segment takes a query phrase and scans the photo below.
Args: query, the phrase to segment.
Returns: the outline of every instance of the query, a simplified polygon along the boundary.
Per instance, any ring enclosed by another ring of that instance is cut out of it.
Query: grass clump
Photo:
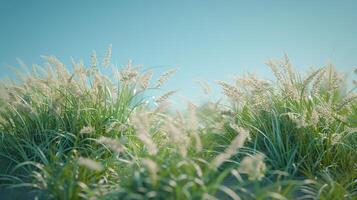
[[[102,63],[98,65],[97,56],[93,53],[89,66],[72,61],[71,69],[52,56],[44,57],[46,67],[36,67],[27,75],[22,75],[16,80],[1,83],[0,118],[0,174],[0,183],[2,187],[26,189],[28,198],[51,199],[331,199],[352,199],[356,197],[356,147],[357,103],[353,89],[348,91],[339,74],[330,66],[314,71],[304,78],[293,70],[287,56],[283,62],[268,62],[277,78],[276,82],[260,80],[252,76],[237,79],[235,84],[218,82],[231,104],[227,106],[219,102],[212,102],[199,106],[189,102],[185,111],[173,112],[168,106],[168,100],[176,91],[168,91],[152,102],[144,95],[151,90],[159,89],[176,70],[170,70],[161,75],[156,82],[152,81],[153,72],[141,70],[130,62],[120,71],[110,63],[111,47]],[[111,66],[113,72],[111,77],[104,74]]]

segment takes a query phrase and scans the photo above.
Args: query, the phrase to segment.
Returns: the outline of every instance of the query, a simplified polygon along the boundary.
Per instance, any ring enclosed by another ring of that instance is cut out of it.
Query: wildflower
[[[101,171],[103,170],[103,166],[99,163],[91,159],[87,158],[80,157],[78,160],[78,164],[87,168],[94,171]]]
[[[256,180],[260,180],[264,177],[266,169],[266,166],[264,162],[264,155],[259,153],[252,156],[246,156],[242,161],[238,170],[241,173],[247,174],[248,175],[248,179],[253,181]]]

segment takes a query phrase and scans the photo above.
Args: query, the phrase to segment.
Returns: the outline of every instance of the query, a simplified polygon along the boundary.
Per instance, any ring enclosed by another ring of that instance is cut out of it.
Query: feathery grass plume
[[[112,54],[112,47],[111,43],[108,47],[106,54],[103,60],[103,64],[102,64],[104,68],[107,68],[110,64],[110,62]]]
[[[138,75],[138,71],[135,69],[131,68],[130,65],[125,69],[120,71],[119,74],[119,79],[121,83],[128,84],[134,82]]]
[[[234,102],[239,102],[242,98],[242,93],[238,90],[239,89],[223,81],[218,81],[218,83],[221,87],[223,89],[223,93],[231,100]]]
[[[260,153],[259,153],[252,156],[246,156],[242,161],[238,169],[239,172],[248,175],[248,179],[253,181],[257,180],[261,180],[265,175],[266,167],[264,160],[264,155]]]
[[[99,163],[93,160],[88,158],[80,157],[78,160],[78,164],[91,170],[96,171],[101,171],[103,170],[103,166]]]
[[[198,125],[197,110],[197,106],[192,103],[193,102],[188,102],[187,105],[187,118],[186,129],[189,130],[196,131],[198,129]]]
[[[134,126],[137,131],[137,135],[138,137],[146,146],[150,155],[156,155],[158,151],[158,149],[151,136],[149,132],[150,130],[150,125],[148,117],[148,113],[135,113],[131,116],[130,120]],[[141,112],[145,112],[143,111],[138,111]]]
[[[331,64],[328,65],[326,73],[327,76],[325,80],[325,89],[327,90],[328,98],[329,98],[328,103],[331,107],[332,106],[334,99],[335,94],[337,90],[341,88],[344,78],[343,76],[336,71],[334,66]]]
[[[334,145],[339,144],[341,141],[343,137],[343,133],[333,133],[331,136],[331,144]]]
[[[250,107],[255,110],[267,109],[269,108],[270,96],[271,91],[272,93],[272,88],[271,84],[267,81],[263,80],[258,80],[254,74],[247,74],[249,75],[242,78],[236,78],[236,85],[240,87],[243,92],[242,93],[242,100],[243,98],[245,102],[250,102]]]
[[[207,94],[211,93],[212,90],[208,83],[205,81],[198,81],[199,84],[202,90],[205,94]]]
[[[315,79],[312,84],[311,95],[316,96],[318,95],[319,90],[321,87],[321,85],[320,85],[322,81],[326,71],[326,68],[324,67],[320,69],[322,70],[317,74]]]
[[[139,82],[142,89],[144,89],[148,88],[150,80],[151,80],[153,74],[152,70],[151,70],[147,72],[141,76],[139,80],[141,82]]]
[[[202,149],[202,142],[200,136],[198,132],[198,123],[199,125],[197,114],[197,106],[190,102],[188,102],[187,107],[187,118],[186,129],[188,129],[190,135],[194,137],[195,141],[195,143],[196,151],[200,152]],[[183,129],[186,127],[182,127]]]
[[[304,116],[300,114],[291,112],[287,112],[289,113],[285,113],[289,118],[291,121],[295,123],[297,128],[304,128],[308,126],[308,123],[306,121]]]
[[[166,111],[168,111],[166,110],[170,107],[171,103],[167,101],[164,101],[160,103],[156,106],[158,107],[152,112],[155,113],[162,113]]]
[[[174,91],[169,91],[158,97],[155,101],[157,104],[160,104],[168,100],[168,98],[169,98],[177,92],[177,90],[172,90]]]
[[[326,120],[329,121],[332,119],[331,111],[330,111],[328,106],[326,105],[317,105],[315,109],[318,114]]]
[[[59,60],[54,56],[42,56],[42,58],[43,58],[48,62],[49,66],[53,66],[56,69],[57,79],[63,83],[68,82],[69,78],[70,78],[70,74],[67,69],[65,65]]]
[[[315,70],[312,72],[303,80],[301,94],[301,99],[304,94],[310,83],[311,82],[312,82],[315,77],[319,75],[323,70],[324,72],[324,68],[320,68],[320,69]]]
[[[127,128],[128,128],[126,124],[121,123],[117,121],[115,121],[111,122],[108,126],[106,126],[105,132],[108,133],[109,133],[114,130],[117,131],[121,132],[127,130]]]
[[[175,73],[176,73],[177,69],[171,69],[165,72],[161,75],[160,76],[157,81],[157,83],[155,87],[155,88],[159,88],[160,87]]]
[[[163,129],[168,135],[171,138],[170,143],[178,147],[179,153],[184,157],[186,157],[187,156],[188,148],[191,142],[189,138],[185,133],[183,129],[182,130],[178,127],[177,126],[175,121],[172,117],[168,116],[166,116],[165,125],[164,123]]]
[[[242,147],[243,147],[244,143],[249,137],[249,131],[242,128],[241,128],[239,133],[232,141],[230,145],[226,148],[225,152],[222,153],[217,156],[212,160],[211,165],[214,168],[218,168],[222,163],[226,161],[231,157]]]
[[[346,130],[346,135],[354,133],[357,133],[357,127],[348,127]]]
[[[296,80],[296,75],[292,66],[292,64],[287,54],[285,52],[284,57],[284,59],[283,64],[284,68],[287,73],[289,78],[292,81],[290,82],[295,82]]]
[[[115,139],[102,136],[96,141],[99,143],[107,146],[113,151],[117,153],[120,153],[125,151],[125,148],[119,141]]]
[[[93,68],[97,67],[98,63],[97,56],[95,51],[93,51],[91,57],[91,67],[95,67]]]
[[[325,106],[318,105],[320,106],[316,106],[316,110],[323,118],[329,122],[333,119],[337,119],[337,120],[346,124],[347,124],[347,118],[344,116],[340,115],[333,110],[331,109],[333,108],[325,105]]]
[[[343,98],[340,104],[336,106],[336,109],[337,111],[340,110],[347,105],[353,102],[357,99],[357,94],[355,93],[349,93],[348,95]]]
[[[80,131],[79,133],[82,134],[91,134],[95,133],[95,131],[94,127],[90,126],[84,126]]]
[[[277,61],[269,60],[266,62],[265,63],[272,71],[274,75],[277,79],[278,82],[283,83],[284,83],[284,79],[282,74],[276,62]]]
[[[143,158],[142,161],[143,165],[146,167],[150,174],[151,179],[154,185],[156,185],[156,184],[158,180],[158,176],[159,168],[157,164],[157,163],[152,160],[147,158]]]
[[[311,123],[314,127],[315,126],[318,124],[320,117],[318,113],[314,108],[311,113],[311,119],[310,117]]]

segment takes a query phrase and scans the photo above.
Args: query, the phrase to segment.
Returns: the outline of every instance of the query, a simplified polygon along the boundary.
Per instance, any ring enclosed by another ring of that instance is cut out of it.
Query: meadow
[[[178,111],[170,107],[170,98],[175,98],[175,91],[165,91],[155,99],[150,98],[150,91],[159,90],[167,80],[174,77],[175,70],[169,70],[156,78],[152,78],[155,71],[135,66],[130,62],[123,68],[116,68],[110,62],[112,49],[108,49],[104,60],[99,62],[94,53],[89,65],[72,60],[71,66],[67,66],[53,56],[44,57],[44,65],[31,68],[28,73],[18,73],[17,78],[1,81],[0,90],[0,187],[9,193],[8,199],[58,199],[62,200],[91,199],[201,199],[209,200],[222,199],[244,200],[282,199],[320,199],[324,200],[357,199],[357,96],[355,92],[357,70],[351,71],[352,83],[332,65],[313,70],[303,75],[296,71],[286,55],[280,60],[271,60],[265,63],[275,75],[275,81],[264,80],[248,74],[234,80],[218,81],[223,100],[199,105],[187,101],[187,109]],[[100,71],[113,70],[113,77],[109,77]]]

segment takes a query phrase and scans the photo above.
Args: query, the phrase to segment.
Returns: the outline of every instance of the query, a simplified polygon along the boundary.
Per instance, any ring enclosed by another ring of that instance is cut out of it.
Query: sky
[[[170,68],[179,68],[177,74],[169,81],[164,89],[179,89],[179,99],[189,98],[198,103],[203,97],[197,82],[203,80],[214,86],[217,80],[229,80],[236,75],[240,75],[249,72],[271,79],[272,75],[264,63],[269,59],[278,59],[288,54],[296,69],[300,71],[324,66],[332,62],[340,71],[351,72],[357,65],[357,1],[353,0],[305,0],[293,1],[281,0],[261,1],[197,0],[193,1],[179,0],[109,0],[97,1],[91,0],[63,1],[45,0],[0,0],[0,78],[7,75],[6,65],[16,66],[16,57],[28,64],[42,64],[40,55],[54,55],[69,64],[70,58],[89,60],[91,52],[95,50],[98,54],[99,58],[103,57],[109,44],[113,46],[113,63],[122,66],[130,59],[136,64],[141,64],[147,68],[153,68],[155,72],[159,73]]]

